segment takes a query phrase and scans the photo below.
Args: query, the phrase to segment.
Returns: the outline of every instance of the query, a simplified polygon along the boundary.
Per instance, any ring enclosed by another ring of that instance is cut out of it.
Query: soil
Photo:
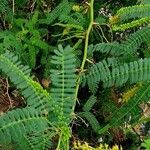
[[[24,100],[23,98],[16,89],[13,90],[10,86],[9,80],[6,78],[4,78],[0,77],[0,115],[1,115],[10,110],[21,107],[25,106]]]

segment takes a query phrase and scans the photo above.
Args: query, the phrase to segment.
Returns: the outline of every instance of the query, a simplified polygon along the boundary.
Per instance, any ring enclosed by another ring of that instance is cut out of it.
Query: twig
[[[8,78],[6,78],[6,93],[8,97],[9,101],[9,105],[10,103],[9,108],[12,108],[13,107],[12,100],[9,95],[9,88],[10,86],[9,85]]]
[[[100,25],[96,27],[99,29],[100,29],[100,30],[102,34],[103,39],[104,38],[107,43],[109,43],[109,42],[105,35],[104,34],[104,33]]]
[[[92,64],[94,64],[94,62],[88,59],[86,59],[86,61]]]
[[[89,126],[86,122],[81,116],[77,115],[76,114],[77,118],[78,118],[84,123],[87,128]]]
[[[15,12],[15,0],[12,0],[13,9],[12,7],[13,11],[13,16]]]
[[[35,0],[30,7],[31,8],[31,12],[33,12],[35,6],[36,0]]]
[[[134,127],[132,127],[132,131],[136,134],[140,141],[141,141],[141,136],[136,130]]]

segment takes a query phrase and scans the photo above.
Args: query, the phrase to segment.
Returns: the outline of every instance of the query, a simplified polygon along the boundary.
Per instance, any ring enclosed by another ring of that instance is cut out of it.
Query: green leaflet
[[[99,131],[100,127],[98,120],[96,118],[92,112],[90,112],[92,108],[96,102],[97,101],[95,96],[94,95],[90,96],[90,97],[86,102],[83,107],[83,112],[81,112],[78,114],[82,116],[81,117],[87,118],[86,119],[89,123],[94,131],[97,132]]]
[[[122,21],[126,21],[133,18],[133,19],[146,17],[150,17],[150,5],[148,4],[144,4],[146,5],[138,5],[121,8],[122,9],[118,10],[116,15],[119,17],[119,21],[122,22]]]
[[[101,81],[103,82],[104,87],[119,86],[120,86],[127,82],[132,83],[136,83],[142,81],[146,81],[150,80],[150,58],[146,58],[144,59],[140,59],[136,61],[128,63],[125,63],[121,65],[113,67],[113,65],[111,69],[109,69],[110,67],[107,62],[108,61],[104,60],[96,64],[92,65],[92,66],[89,71],[89,72],[86,77],[87,78],[87,82],[89,86],[89,87],[94,93],[97,88],[97,84]]]
[[[134,27],[138,27],[146,23],[147,24],[149,23],[150,17],[150,5],[149,5],[150,3],[146,1],[144,1],[139,5],[132,6],[126,7],[124,7],[117,11],[116,15],[110,18],[110,24],[112,24],[112,29],[115,31],[123,31],[127,29],[133,28]]]
[[[99,123],[94,115],[90,112],[82,112],[80,115],[84,117],[85,119],[86,117],[86,119],[89,123],[94,131],[97,133],[99,131],[100,127]]]
[[[113,25],[112,27],[114,32],[115,31],[125,31],[127,29],[135,27],[140,26],[144,24],[148,24],[150,21],[150,17],[148,18],[149,17],[145,18],[147,17],[136,20],[132,21],[132,22],[119,25]]]
[[[51,94],[55,104],[55,111],[58,116],[58,119],[61,120],[66,119],[64,120],[70,121],[71,117],[72,109],[74,103],[75,93],[75,85],[76,81],[75,68],[75,60],[76,62],[75,56],[73,53],[73,48],[72,48],[69,46],[68,46],[63,49],[63,48],[60,44],[58,47],[58,50],[54,50],[55,54],[56,55],[52,57],[51,63],[58,66],[59,67],[50,70],[51,74],[52,84]]]
[[[83,111],[90,111],[96,102],[96,97],[95,96],[91,96],[84,105],[83,107]]]

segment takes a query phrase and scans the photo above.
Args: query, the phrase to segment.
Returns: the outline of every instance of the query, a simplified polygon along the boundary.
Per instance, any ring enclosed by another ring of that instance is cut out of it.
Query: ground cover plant
[[[57,1],[37,0],[33,1],[23,0],[11,0],[13,1],[2,0],[0,4],[0,94],[0,149],[5,150],[12,150],[16,149],[21,150],[44,150],[55,149],[59,150],[80,149],[94,150],[137,149],[149,149],[150,127],[150,33],[150,28],[149,24],[150,16],[150,4],[149,0],[129,1],[101,1],[93,0],[85,1],[67,0]]]

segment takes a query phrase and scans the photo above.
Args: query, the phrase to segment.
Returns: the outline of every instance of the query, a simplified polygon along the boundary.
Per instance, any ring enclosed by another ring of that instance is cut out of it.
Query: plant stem
[[[77,81],[76,85],[75,98],[75,103],[76,103],[77,98],[78,94],[79,87],[80,81],[80,77],[82,73],[84,70],[84,68],[87,56],[88,45],[89,41],[89,36],[93,25],[94,19],[94,12],[93,8],[94,0],[91,0],[89,5],[90,9],[90,21],[89,26],[86,32],[85,40],[84,53],[82,63],[80,69],[80,70]],[[74,103],[73,109],[73,113],[74,111],[75,105]]]
[[[82,70],[80,72],[81,74],[84,69],[85,64],[87,56],[87,52],[89,40],[89,35],[93,25],[94,18],[94,14],[93,10],[94,12],[93,7],[94,0],[91,0],[90,5],[90,23],[86,33],[85,41],[84,54],[83,59],[80,70]]]
[[[60,148],[62,137],[62,133],[61,131],[59,139],[56,150],[60,150]]]
[[[13,0],[12,1],[13,9],[12,7],[13,14],[14,16],[15,10],[15,1]]]

